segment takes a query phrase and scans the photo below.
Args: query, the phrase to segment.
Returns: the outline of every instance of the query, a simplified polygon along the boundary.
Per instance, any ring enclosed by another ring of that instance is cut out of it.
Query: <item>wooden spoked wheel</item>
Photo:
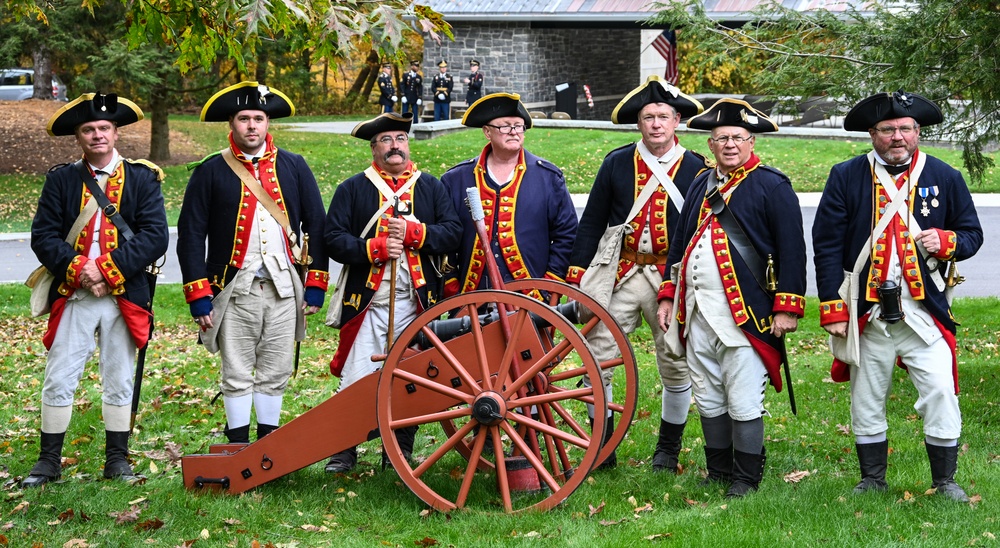
[[[618,350],[617,355],[599,362],[599,367],[603,370],[614,369],[613,396],[614,402],[607,402],[607,408],[613,419],[613,432],[602,448],[598,460],[599,464],[612,454],[624,438],[635,415],[638,397],[638,371],[634,353],[627,335],[610,313],[587,294],[578,288],[556,280],[540,279],[514,280],[506,284],[506,290],[527,293],[533,290],[542,292],[546,295],[548,304],[555,306],[565,299],[576,302],[591,312],[592,316],[583,322],[579,330],[585,337],[595,329],[607,329],[615,341]],[[584,369],[562,371],[549,378],[550,384],[560,385],[563,380],[584,379]]]
[[[377,409],[379,428],[386,454],[404,483],[428,505],[445,512],[470,504],[500,503],[507,512],[550,509],[563,501],[583,482],[591,469],[599,462],[600,440],[605,430],[606,400],[600,384],[600,369],[585,340],[575,326],[550,306],[522,294],[507,291],[483,290],[456,296],[434,305],[415,319],[399,336],[389,352],[379,379]],[[470,321],[468,332],[444,341],[434,332],[432,322],[455,310],[479,321]],[[394,431],[414,426],[425,427],[413,464],[404,458]],[[586,403],[591,403],[601,412],[590,431]],[[550,326],[559,335],[555,346],[544,331]],[[411,345],[422,339],[425,349],[414,354]],[[466,446],[470,452],[463,460],[454,449]],[[449,423],[454,431],[441,434],[438,424]],[[486,309],[498,310],[498,314],[479,316]],[[578,371],[574,376],[559,376],[568,371]],[[579,381],[587,377],[590,387]],[[493,466],[479,466],[481,460]]]

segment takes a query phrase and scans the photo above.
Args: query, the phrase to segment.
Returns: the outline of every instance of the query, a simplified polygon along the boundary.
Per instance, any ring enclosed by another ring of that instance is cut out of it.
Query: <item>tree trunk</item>
[[[362,93],[362,97],[368,97],[370,96],[380,71],[377,64],[373,66],[371,66],[368,77],[366,80]]]
[[[149,160],[155,163],[168,161],[171,157],[169,145],[169,94],[165,86],[161,84],[154,87],[151,92],[150,97],[151,125],[150,147]]]
[[[370,76],[374,73],[373,78],[377,78],[378,65],[379,61],[378,54],[373,48],[370,52],[366,60],[366,64],[362,69],[348,92],[347,96],[360,94]],[[371,88],[368,89],[369,93]]]
[[[42,99],[51,100],[55,98],[52,91],[52,81],[51,62],[49,52],[47,46],[39,45],[32,53],[34,66],[33,83],[33,99]]]
[[[255,68],[255,80],[262,85],[266,85],[267,75],[267,67],[269,60],[269,51],[267,47],[259,47],[257,56],[258,62]]]

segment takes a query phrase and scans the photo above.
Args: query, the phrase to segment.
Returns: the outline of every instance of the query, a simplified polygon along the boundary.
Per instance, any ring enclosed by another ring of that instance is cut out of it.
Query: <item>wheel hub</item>
[[[506,402],[500,394],[495,392],[482,392],[475,400],[472,405],[472,417],[482,424],[489,426],[496,425],[502,421],[507,411]]]

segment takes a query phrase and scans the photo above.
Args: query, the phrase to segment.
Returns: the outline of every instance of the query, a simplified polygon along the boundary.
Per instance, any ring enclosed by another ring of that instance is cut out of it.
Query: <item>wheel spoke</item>
[[[473,428],[475,423],[470,421],[442,443],[437,449],[413,470],[413,475],[418,478],[422,476],[427,470],[437,462],[469,433]]]
[[[421,332],[426,336],[436,350],[438,350],[448,365],[450,365],[465,385],[470,387],[474,395],[478,394],[481,390],[477,381],[469,373],[462,364],[429,327],[425,325],[421,328]]]
[[[531,449],[527,443],[523,440],[515,429],[504,421],[500,426],[510,437],[512,442],[532,466],[538,475],[540,480],[544,481],[549,487],[554,492],[559,490],[560,486],[553,476],[552,476],[536,454]]]
[[[563,440],[579,447],[586,448],[589,442],[587,438],[576,437],[553,426],[548,425],[524,415],[516,413],[509,412],[505,418],[508,420],[516,422],[555,438]]]
[[[457,507],[461,508],[465,506],[465,503],[477,470],[477,463],[480,459],[485,442],[487,436],[491,436],[491,431],[494,427],[483,427],[491,430],[476,436],[473,444],[471,457],[467,464],[455,503]],[[469,426],[466,432],[472,429],[472,422],[465,426]]]
[[[467,405],[440,412],[432,413],[403,419],[393,420],[390,426],[393,430],[411,426],[418,426],[426,424],[470,416],[472,411]]]
[[[465,312],[470,316],[471,320],[472,337],[476,350],[476,356],[482,381],[482,390],[493,390],[492,376],[489,368],[488,357],[486,351],[486,346],[481,325],[478,320],[478,312],[473,304],[469,304]]]
[[[496,384],[499,387],[505,385],[512,369],[515,375],[520,371],[517,362],[518,357],[514,341],[517,341],[528,317],[527,311],[523,309],[519,309],[515,315],[515,319],[511,328],[511,333],[507,340],[507,344],[498,374]]]

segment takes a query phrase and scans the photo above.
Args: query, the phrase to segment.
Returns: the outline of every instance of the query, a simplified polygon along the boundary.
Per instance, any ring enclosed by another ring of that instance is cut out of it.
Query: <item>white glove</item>
[[[418,98],[416,102],[416,103],[418,106],[422,104],[422,99]]]
[[[397,96],[394,95],[390,97],[392,102],[397,102]]]
[[[442,101],[446,100],[446,97],[444,93],[439,93],[438,96],[437,96],[440,101]]]
[[[405,104],[407,103],[407,98],[404,96],[402,99],[402,103]]]

